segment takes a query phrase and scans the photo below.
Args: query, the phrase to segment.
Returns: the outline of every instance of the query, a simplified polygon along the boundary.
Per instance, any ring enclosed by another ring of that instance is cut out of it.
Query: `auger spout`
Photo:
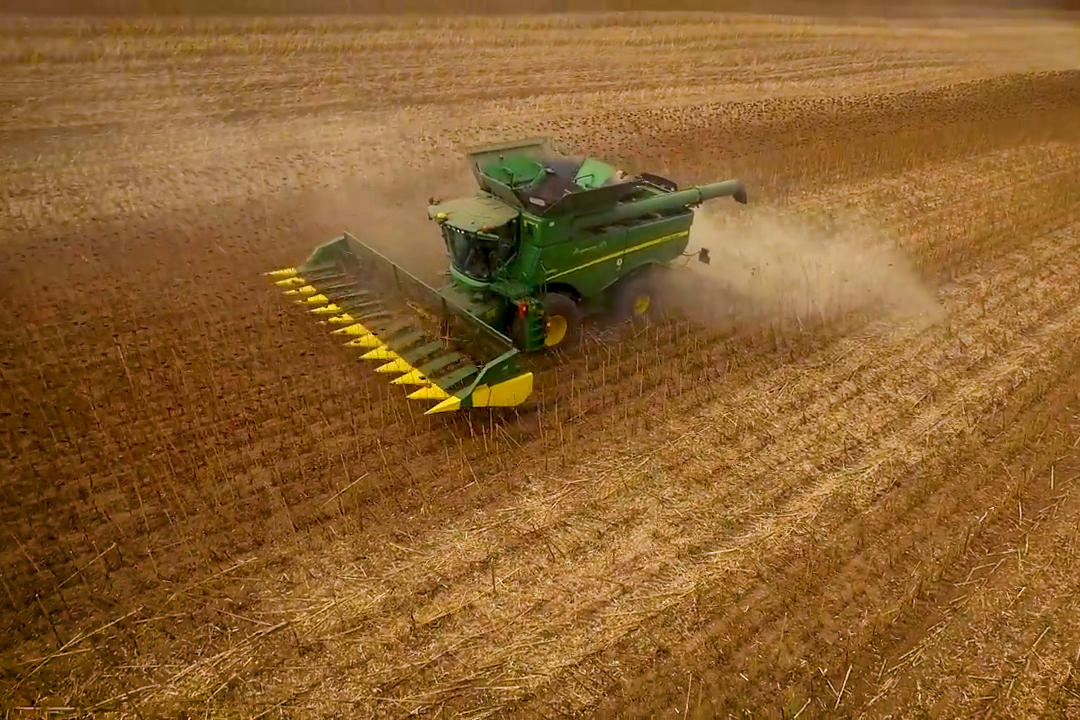
[[[650,215],[654,213],[696,206],[708,200],[728,196],[732,197],[741,204],[747,204],[747,192],[744,184],[737,180],[728,180],[719,182],[698,186],[625,203],[605,212],[591,214],[580,218],[573,223],[576,228],[596,227]]]

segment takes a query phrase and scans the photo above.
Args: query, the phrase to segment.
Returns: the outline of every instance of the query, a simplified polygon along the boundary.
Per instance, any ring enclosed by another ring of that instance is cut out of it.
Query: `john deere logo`
[[[573,252],[574,255],[579,255],[587,253],[591,253],[602,250],[606,247],[607,241],[605,240],[590,247],[576,248]]]

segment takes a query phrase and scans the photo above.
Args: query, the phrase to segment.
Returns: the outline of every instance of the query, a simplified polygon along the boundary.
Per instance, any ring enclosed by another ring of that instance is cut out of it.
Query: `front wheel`
[[[544,343],[545,349],[562,349],[576,345],[580,339],[582,315],[576,302],[568,296],[558,293],[547,293],[540,298],[544,309],[543,327],[544,331]]]

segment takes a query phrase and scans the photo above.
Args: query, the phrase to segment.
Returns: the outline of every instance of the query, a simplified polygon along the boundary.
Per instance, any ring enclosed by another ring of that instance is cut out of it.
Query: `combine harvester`
[[[545,139],[485,146],[467,154],[480,189],[475,196],[430,203],[427,216],[439,225],[449,258],[450,283],[437,291],[348,233],[317,248],[301,266],[266,273],[298,303],[337,327],[333,333],[350,337],[346,345],[364,350],[363,359],[377,362],[376,372],[394,375],[392,383],[411,387],[410,399],[434,402],[427,414],[479,407],[522,405],[532,394],[534,374],[521,370],[519,354],[566,347],[576,342],[584,316],[611,310],[620,319],[649,317],[654,310],[654,274],[686,254],[694,207],[706,200],[728,196],[745,205],[746,187],[734,180],[680,190],[672,181],[646,173],[625,180],[613,166],[594,158],[574,158],[555,153]],[[708,251],[702,248],[697,258],[708,264]]]

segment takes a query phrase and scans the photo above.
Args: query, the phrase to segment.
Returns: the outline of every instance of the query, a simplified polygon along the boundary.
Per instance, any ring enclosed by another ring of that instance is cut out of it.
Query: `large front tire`
[[[560,293],[546,293],[540,298],[544,309],[544,344],[545,350],[559,350],[575,346],[580,342],[582,318],[582,314],[576,302],[569,297]]]

